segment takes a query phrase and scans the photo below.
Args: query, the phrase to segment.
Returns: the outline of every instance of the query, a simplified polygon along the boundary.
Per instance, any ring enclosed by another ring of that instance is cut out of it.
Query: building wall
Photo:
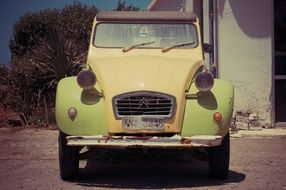
[[[258,116],[262,123],[271,123],[271,110],[272,80],[272,24],[273,20],[272,11],[272,1],[268,0],[251,0],[247,1],[229,0],[219,1],[218,8],[218,77],[221,78],[233,81],[235,88],[235,110],[249,110]]]

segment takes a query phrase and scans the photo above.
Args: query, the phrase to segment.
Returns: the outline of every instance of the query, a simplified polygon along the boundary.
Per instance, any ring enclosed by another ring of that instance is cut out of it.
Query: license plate
[[[163,119],[153,118],[145,118],[137,117],[133,117],[131,118],[123,118],[122,121],[122,125],[123,129],[143,130],[160,130],[164,129],[164,123]]]

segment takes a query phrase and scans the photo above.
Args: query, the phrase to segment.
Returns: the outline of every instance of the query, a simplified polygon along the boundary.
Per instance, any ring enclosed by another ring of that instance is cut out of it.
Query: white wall
[[[225,0],[223,1],[219,1],[218,8],[218,70],[219,78],[227,79],[233,81],[235,88],[235,110],[249,110],[258,114],[259,118],[266,123],[271,123],[271,109],[272,75],[272,24],[273,20],[272,13],[272,0],[250,0],[246,1],[236,0]]]

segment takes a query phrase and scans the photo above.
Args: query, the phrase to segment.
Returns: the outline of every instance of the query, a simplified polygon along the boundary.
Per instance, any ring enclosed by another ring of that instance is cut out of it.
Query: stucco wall
[[[235,110],[249,110],[257,114],[260,119],[262,119],[262,123],[271,123],[271,109],[272,75],[272,24],[273,20],[272,13],[272,0],[251,0],[247,1],[229,0],[224,0],[219,2],[218,7],[218,74],[219,78],[227,79],[233,81],[235,88]]]

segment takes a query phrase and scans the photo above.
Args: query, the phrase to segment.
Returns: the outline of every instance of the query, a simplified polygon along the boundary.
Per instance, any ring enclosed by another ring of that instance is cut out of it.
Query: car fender
[[[76,77],[68,77],[61,80],[57,86],[56,101],[55,111],[56,115],[56,119],[59,129],[66,134],[71,135],[103,135],[108,134],[107,130],[104,105],[104,98],[102,97],[97,89],[100,89],[96,86],[89,90],[84,90],[77,85]],[[70,118],[68,115],[68,111],[70,108],[74,108],[77,110],[77,114],[75,118]]]
[[[196,96],[190,97],[186,96],[186,101],[185,112],[183,122],[182,132],[181,136],[206,135],[220,135],[225,136],[228,132],[232,117],[233,108],[234,92],[233,84],[230,81],[218,79],[215,78],[214,85],[210,91],[200,94],[193,83],[192,83],[189,94],[199,94]],[[223,118],[221,122],[217,123],[213,120],[213,114],[217,112],[221,112]]]

